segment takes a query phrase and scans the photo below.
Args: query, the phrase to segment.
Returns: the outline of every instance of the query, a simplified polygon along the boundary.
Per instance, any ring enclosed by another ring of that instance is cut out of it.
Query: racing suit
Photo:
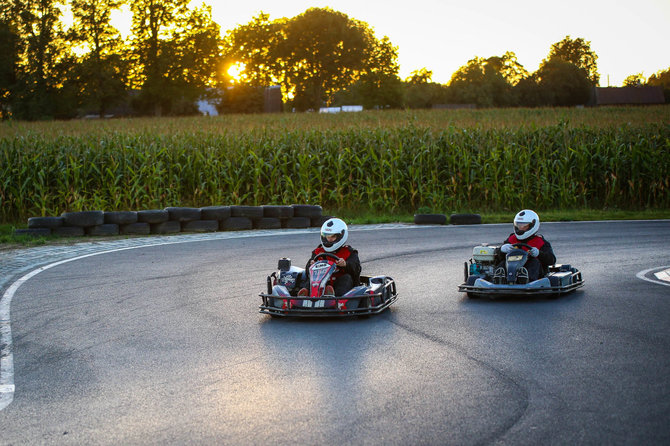
[[[344,245],[337,250],[329,253],[347,261],[345,268],[338,268],[331,278],[331,282],[336,296],[341,296],[350,290],[355,286],[359,285],[360,279],[361,266],[357,250],[348,245]],[[304,270],[308,270],[311,262],[318,254],[327,253],[320,244],[316,249],[313,250],[310,258]]]
[[[527,269],[529,277],[529,281],[533,281],[545,276],[548,271],[548,267],[556,263],[556,258],[550,243],[541,235],[537,234],[525,240],[519,240],[516,235],[513,233],[502,243],[504,244],[508,243],[513,245],[517,243],[524,243],[539,250],[539,254],[536,258],[529,255],[524,267]],[[520,248],[526,251],[530,250],[525,247]]]

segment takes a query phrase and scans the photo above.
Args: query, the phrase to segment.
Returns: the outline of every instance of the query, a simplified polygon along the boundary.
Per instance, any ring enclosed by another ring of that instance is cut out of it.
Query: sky
[[[283,17],[293,17],[312,7],[328,7],[346,14],[351,18],[367,22],[378,39],[386,35],[398,49],[401,79],[407,78],[411,72],[425,67],[433,72],[432,81],[447,84],[453,73],[475,56],[486,58],[503,55],[507,51],[515,52],[518,61],[530,72],[534,72],[549,53],[551,46],[569,35],[572,39],[581,38],[591,42],[590,47],[598,57],[597,63],[601,86],[620,86],[628,75],[641,73],[646,78],[659,71],[670,68],[670,0],[563,0],[559,2],[539,0],[519,0],[512,2],[500,0],[412,0],[408,1],[386,0],[244,0],[239,2],[216,0],[204,0],[212,9],[213,17],[224,32],[242,24],[246,24],[261,11],[270,15],[271,20]]]

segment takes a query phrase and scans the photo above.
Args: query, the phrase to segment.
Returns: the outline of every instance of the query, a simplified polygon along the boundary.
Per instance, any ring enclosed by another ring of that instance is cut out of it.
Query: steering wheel
[[[525,243],[519,242],[515,243],[510,244],[514,247],[518,247],[516,246],[523,247],[527,247],[530,251],[533,247]]]
[[[321,257],[330,258],[334,260],[335,262],[339,261],[339,257],[333,254],[326,252],[318,254],[312,258],[315,261]]]

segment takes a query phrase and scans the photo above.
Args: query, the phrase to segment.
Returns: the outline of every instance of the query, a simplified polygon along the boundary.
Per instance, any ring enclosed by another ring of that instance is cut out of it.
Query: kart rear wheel
[[[480,298],[480,295],[476,293],[472,292],[467,292],[467,294],[468,298],[472,299],[476,299]]]

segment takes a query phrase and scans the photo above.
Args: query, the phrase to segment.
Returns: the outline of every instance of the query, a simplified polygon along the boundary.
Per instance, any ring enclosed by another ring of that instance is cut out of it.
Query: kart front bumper
[[[378,314],[384,311],[397,300],[398,296],[394,281],[389,280],[380,292],[371,294],[365,294],[350,296],[329,296],[316,298],[300,296],[281,296],[273,294],[262,293],[258,295],[263,299],[259,308],[259,313],[282,317],[335,317],[364,316]],[[375,306],[371,302],[379,302]],[[344,308],[339,304],[345,303]]]
[[[549,280],[545,279],[540,279],[536,281],[521,285],[519,284],[495,284],[484,279],[477,279],[473,285],[461,284],[458,289],[459,292],[473,293],[479,295],[557,295],[571,292],[583,286],[585,282],[580,279],[569,284],[557,286],[551,286]]]

